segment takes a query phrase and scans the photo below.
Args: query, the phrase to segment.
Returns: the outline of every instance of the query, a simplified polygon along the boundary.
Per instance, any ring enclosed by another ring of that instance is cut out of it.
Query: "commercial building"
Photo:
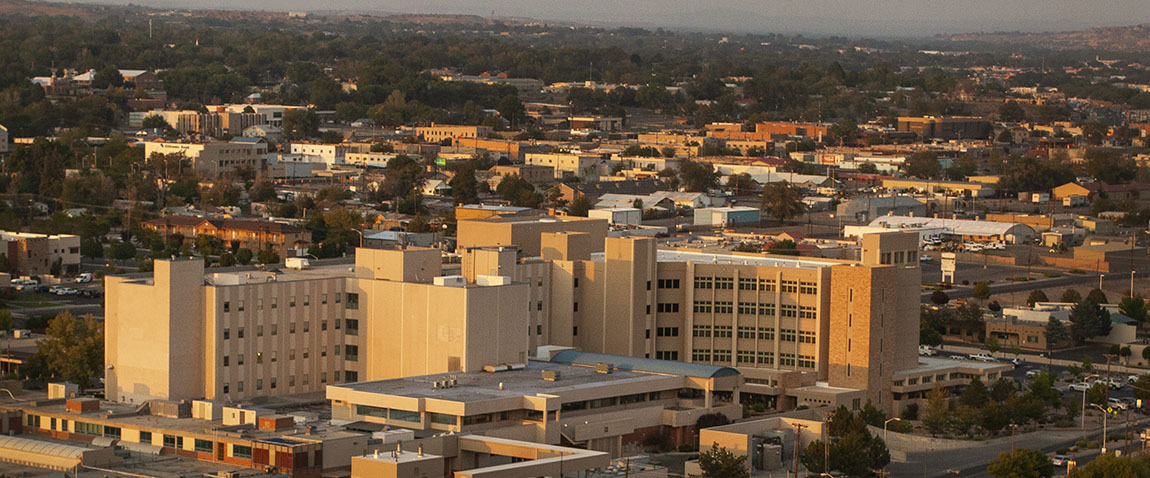
[[[195,241],[199,236],[204,235],[216,238],[229,248],[246,248],[254,252],[265,250],[272,250],[282,257],[292,257],[300,255],[301,251],[305,252],[311,242],[311,232],[301,227],[269,221],[229,219],[213,219],[190,216],[170,215],[144,221],[141,225],[145,228],[159,232],[166,241],[173,236],[178,235],[189,241]]]
[[[758,225],[760,221],[760,210],[757,208],[745,207],[718,207],[714,208],[703,208],[694,210],[694,219],[693,224],[696,226],[706,226],[729,227],[745,225]]]
[[[534,185],[543,185],[553,183],[556,176],[555,167],[536,164],[520,164],[516,165],[496,165],[488,170],[491,174],[491,178],[487,181],[494,190],[505,177],[512,175],[516,175],[522,179]]]
[[[415,128],[416,136],[420,138],[425,142],[437,143],[447,139],[479,139],[486,138],[490,132],[490,127],[484,126],[448,125],[434,125]]]
[[[939,192],[948,192],[956,194],[969,195],[975,198],[990,197],[997,193],[992,184],[977,182],[949,181],[938,181],[914,179],[883,178],[882,187],[886,189],[906,189],[930,193]]]
[[[177,142],[155,141],[145,143],[145,157],[150,158],[155,154],[170,154],[181,155],[189,160],[194,170],[200,178],[215,179],[234,174],[242,168],[254,172],[262,169],[262,156],[267,153],[267,143],[262,141],[246,141],[242,139],[225,142],[220,141],[200,142]]]
[[[1022,244],[1037,236],[1037,232],[1030,226],[1021,223],[935,218],[899,216],[881,216],[869,222],[869,229],[901,230],[905,231],[932,230],[941,230],[943,238],[960,241],[993,242],[1002,242],[1010,244]]]
[[[898,117],[897,131],[912,133],[924,138],[951,139],[988,139],[992,130],[989,120],[979,117],[948,116],[942,117],[930,116],[922,117]]]
[[[755,124],[755,129],[756,133],[765,134],[770,138],[780,137],[784,139],[792,137],[796,137],[814,139],[820,141],[831,136],[830,129],[830,125],[826,124],[804,123],[778,122],[761,122]]]
[[[48,235],[31,233],[0,231],[0,253],[5,254],[12,275],[42,275],[52,273],[54,264],[59,263],[59,274],[73,274],[79,272],[80,258],[80,237],[76,235]]]
[[[563,179],[569,177],[587,178],[599,176],[599,166],[602,160],[598,155],[573,153],[527,153],[525,160],[526,165],[541,166],[547,166],[553,168],[554,179]]]
[[[291,143],[291,154],[301,156],[303,162],[321,163],[325,164],[329,169],[335,166],[344,164],[346,155],[352,152],[348,146],[337,144],[301,143]]]
[[[742,407],[737,400],[741,378],[737,370],[727,367],[588,353],[568,349],[522,364],[492,367],[485,371],[412,377],[329,386],[326,397],[332,401],[332,419],[373,423],[431,433],[467,433],[546,444],[568,443],[620,457],[625,443],[641,443],[647,435],[668,436],[674,445],[693,444],[698,416],[718,412],[732,419],[742,418]]]
[[[589,116],[572,116],[567,119],[571,130],[585,130],[607,132],[617,131],[622,129],[624,121],[623,117]]]
[[[1057,343],[1048,343],[1045,332],[1047,324],[1053,319],[1059,320],[1069,330],[1074,326],[1069,320],[1070,312],[1068,308],[1046,304],[1036,305],[1032,307],[1020,308],[1003,308],[1002,317],[986,321],[986,336],[996,338],[1003,347],[1007,349],[1017,347],[1024,350],[1044,352],[1062,348],[1073,344],[1068,333],[1067,339]]]
[[[927,215],[926,204],[912,197],[899,195],[884,196],[850,199],[838,205],[836,212],[839,217],[845,220],[852,220],[866,222],[878,217],[889,215],[922,217]]]
[[[318,392],[329,384],[437,373],[473,371],[494,363],[525,363],[527,354],[527,285],[492,277],[478,277],[470,283],[457,276],[442,278],[439,249],[408,248],[391,250],[359,249],[354,268],[345,266],[210,274],[205,276],[202,259],[157,259],[153,275],[110,276],[107,280],[105,349],[107,399],[131,404],[153,399],[177,400],[192,399],[242,400],[250,397]]]
[[[247,129],[253,126],[268,124],[266,115],[262,114],[242,112],[229,112],[222,109],[218,111],[201,112],[194,110],[180,110],[176,111],[164,110],[152,110],[148,112],[148,116],[156,116],[162,118],[174,129],[183,134],[196,134],[214,137],[221,137],[225,135],[242,136]]]

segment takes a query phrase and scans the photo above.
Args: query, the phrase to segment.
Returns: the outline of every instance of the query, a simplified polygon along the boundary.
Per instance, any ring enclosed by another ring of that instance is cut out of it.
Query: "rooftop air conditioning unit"
[[[600,363],[596,363],[595,368],[597,373],[603,374],[607,374],[611,373],[611,365],[606,363]]]

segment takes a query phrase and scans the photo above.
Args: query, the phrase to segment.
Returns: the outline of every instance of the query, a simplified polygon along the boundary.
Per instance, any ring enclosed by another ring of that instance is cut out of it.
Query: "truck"
[[[1084,206],[1088,204],[1087,196],[1069,196],[1062,199],[1063,207],[1075,207]]]
[[[1031,203],[1044,203],[1050,201],[1050,194],[1043,192],[1038,192],[1036,193],[1032,193],[1031,198]]]

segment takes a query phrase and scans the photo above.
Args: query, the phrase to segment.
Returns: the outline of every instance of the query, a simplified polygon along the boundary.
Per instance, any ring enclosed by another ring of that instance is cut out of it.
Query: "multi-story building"
[[[351,152],[349,147],[344,145],[336,144],[302,143],[291,143],[291,154],[301,156],[305,162],[322,163],[326,164],[328,168],[345,163],[346,155]]]
[[[220,110],[205,113],[193,110],[170,111],[166,110],[151,110],[147,116],[157,116],[162,118],[174,129],[184,134],[197,134],[215,137],[221,137],[227,135],[238,136],[242,135],[245,129],[254,126],[268,124],[266,115],[248,112],[229,112],[219,107],[214,107]]]
[[[987,119],[979,117],[945,116],[947,117],[926,116],[922,117],[898,117],[897,131],[913,133],[924,138],[955,139],[987,139],[992,131],[991,124]]]
[[[182,236],[185,240],[194,241],[201,235],[211,236],[221,241],[229,248],[246,248],[253,251],[271,250],[283,257],[292,257],[300,255],[311,243],[311,232],[301,227],[268,221],[256,220],[214,219],[189,216],[170,215],[144,221],[141,225],[145,228],[159,232],[166,240],[175,235]]]
[[[137,403],[152,399],[182,400],[203,397],[220,400],[238,400],[258,396],[296,394],[322,391],[327,384],[440,373],[476,371],[489,364],[527,362],[527,286],[497,277],[478,277],[473,283],[464,283],[461,277],[441,277],[440,250],[410,248],[390,250],[359,249],[354,267],[336,266],[278,272],[256,271],[205,275],[202,259],[157,260],[151,276],[120,276],[107,278],[105,351],[107,367],[106,377],[108,400]]]
[[[237,172],[243,168],[253,172],[261,170],[263,166],[261,156],[267,153],[267,143],[261,140],[253,141],[241,137],[228,142],[217,141],[203,142],[168,142],[158,141],[145,143],[145,157],[151,158],[153,154],[175,154],[182,155],[190,161],[197,175],[204,178],[217,179]]]
[[[450,125],[437,125],[433,124],[430,126],[415,128],[416,136],[421,138],[426,142],[432,142],[437,143],[447,139],[479,139],[486,138],[490,132],[490,127],[484,126]]]
[[[47,235],[31,233],[0,231],[0,253],[5,254],[13,274],[28,275],[41,275],[53,272],[53,265],[59,262],[61,275],[79,272],[80,256],[80,237],[75,235]]]

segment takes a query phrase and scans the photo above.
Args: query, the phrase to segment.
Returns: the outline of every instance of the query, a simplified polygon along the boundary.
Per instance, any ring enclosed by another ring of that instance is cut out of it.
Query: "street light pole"
[[[1017,424],[1010,424],[1011,432],[1011,453],[1012,461],[1015,454],[1015,432],[1018,426]]]

